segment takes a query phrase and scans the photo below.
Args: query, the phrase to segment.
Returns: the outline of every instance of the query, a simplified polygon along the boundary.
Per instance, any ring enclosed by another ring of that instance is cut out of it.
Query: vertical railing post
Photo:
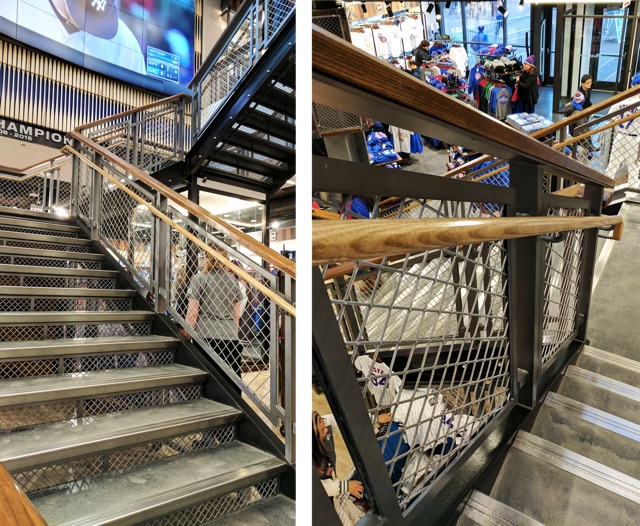
[[[374,512],[383,516],[392,524],[400,524],[402,520],[402,513],[377,440],[373,428],[354,369],[335,318],[334,311],[326,291],[324,280],[318,269],[314,269],[312,281],[312,296],[314,300],[312,323],[312,339],[313,343],[312,360],[314,370],[323,389],[358,473],[374,507]]]
[[[577,332],[576,339],[580,341],[585,341],[587,332],[589,314],[597,255],[598,229],[589,229],[584,231],[582,260],[581,264],[582,272],[578,300],[577,317]],[[588,213],[590,215],[601,215],[603,195],[603,189],[600,185],[586,183],[583,197],[589,200],[590,206]]]
[[[102,176],[96,169],[92,169],[93,174],[92,178],[91,199],[91,221],[90,225],[91,229],[91,239],[98,242],[100,238],[100,225],[102,212],[101,208]],[[91,156],[93,163],[100,167],[102,166],[101,156],[94,151]]]
[[[78,216],[79,184],[79,172],[80,162],[76,155],[71,155],[72,169],[71,184],[70,207],[70,216],[74,218]],[[78,145],[74,143],[74,148],[78,151]]]
[[[153,283],[155,283],[154,298],[155,311],[159,313],[164,313],[168,305],[171,283],[169,274],[171,267],[171,259],[170,228],[169,224],[154,215],[152,223],[156,224],[155,231],[155,239],[153,271]],[[158,193],[156,197],[156,206],[163,214],[168,215],[168,199],[163,195]]]
[[[508,275],[510,333],[512,366],[512,391],[518,404],[530,408],[534,406],[538,397],[537,386],[541,364],[543,292],[544,288],[544,246],[535,236],[511,240],[508,247]],[[516,190],[516,203],[513,209],[508,210],[508,215],[524,214],[532,216],[542,216],[547,214],[543,209],[543,183],[544,175],[541,166],[530,162],[512,161],[510,165],[510,186]],[[521,388],[518,384],[518,370],[525,370],[528,376],[525,383]]]
[[[175,135],[177,156],[177,161],[183,161],[185,157],[185,99],[181,98],[178,106],[176,110],[177,112],[176,127],[177,127]]]
[[[295,426],[296,404],[296,396],[295,392],[296,382],[296,349],[295,345],[296,335],[296,326],[295,319],[288,313],[285,317],[285,355],[284,359],[285,373],[284,398],[285,420],[284,424],[285,428],[285,455],[287,460],[292,463],[295,463],[296,439]],[[296,282],[289,276],[285,276],[285,297],[289,303],[295,306],[295,301],[296,293],[295,288]]]
[[[131,114],[131,121],[130,126],[132,134],[131,140],[132,140],[131,156],[130,163],[136,167],[140,167],[138,162],[139,148],[138,144],[139,132],[139,116],[138,112]]]

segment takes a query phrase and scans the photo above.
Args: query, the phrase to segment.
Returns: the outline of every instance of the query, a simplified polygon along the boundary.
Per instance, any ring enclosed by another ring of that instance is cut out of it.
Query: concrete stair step
[[[177,364],[173,364],[158,367],[134,368],[89,372],[78,375],[71,374],[58,376],[3,380],[0,384],[0,409],[55,402],[129,393],[195,384],[205,379],[207,373],[195,368]]]
[[[585,346],[584,350],[580,354],[575,365],[579,367],[609,378],[620,381],[633,387],[640,388],[640,362],[621,356],[588,346]]]
[[[163,350],[168,349],[175,349],[178,343],[177,338],[154,335],[147,336],[131,336],[98,338],[85,338],[50,340],[30,341],[0,342],[0,361],[35,358],[59,358],[92,355]]]
[[[640,414],[638,400],[633,397],[635,388],[589,371],[573,366],[569,366],[566,373],[556,391],[559,394],[636,424],[640,424]]]
[[[12,218],[16,217],[25,218],[42,221],[44,221],[50,224],[71,224],[69,219],[46,212],[40,212],[23,209],[20,209],[8,207],[0,207],[0,216]]]
[[[255,526],[264,525],[272,525],[276,524],[284,526],[295,526],[296,509],[294,501],[282,495],[265,500],[260,501],[250,507],[207,523],[202,526],[245,526],[250,524]]]
[[[177,436],[198,433],[235,422],[241,418],[243,412],[232,407],[207,399],[199,399],[184,403],[140,409],[123,413],[106,414],[74,421],[47,425],[34,429],[12,432],[2,438],[2,449],[0,459],[6,469],[15,474],[40,466],[62,463],[67,460],[160,441]]]
[[[67,235],[77,237],[83,232],[80,227],[70,224],[63,224],[37,220],[36,218],[20,218],[0,217],[0,229],[3,231],[17,231],[22,232],[27,231],[36,231],[33,233],[41,233],[48,232],[54,235]]]
[[[640,511],[636,480],[560,447],[521,431],[517,436],[513,446],[506,458],[496,482],[490,493],[491,497],[546,525],[580,526],[596,524],[636,525]],[[614,491],[623,492],[624,496]]]
[[[7,240],[16,240],[24,242],[42,243],[61,246],[60,250],[64,250],[63,246],[73,246],[88,247],[91,245],[91,241],[87,239],[79,238],[64,237],[50,234],[37,234],[21,232],[0,231],[0,239]]]
[[[460,518],[457,522],[457,526],[512,526],[516,525],[527,526],[543,526],[541,523],[506,505],[476,490],[474,490],[468,500]]]
[[[267,453],[242,443],[235,442],[191,455],[184,455],[136,468],[124,473],[94,477],[84,491],[72,493],[61,491],[32,499],[33,503],[48,524],[52,526],[64,524],[70,526],[109,524],[137,524],[179,511],[189,507],[217,499],[213,507],[222,510],[232,508],[238,497],[233,492],[261,483],[278,476],[284,471],[286,463]]]
[[[583,418],[574,411],[565,410],[560,403],[550,404],[545,403],[542,407],[531,430],[532,434],[584,456],[634,478],[640,478],[640,442],[594,423]]]

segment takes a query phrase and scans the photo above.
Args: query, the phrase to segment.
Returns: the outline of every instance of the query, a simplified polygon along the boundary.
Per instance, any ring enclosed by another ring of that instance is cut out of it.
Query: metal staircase
[[[294,524],[294,503],[281,493],[280,479],[291,476],[289,464],[263,439],[259,450],[256,428],[221,385],[219,378],[197,351],[178,337],[165,317],[154,312],[150,303],[132,287],[132,281],[100,245],[86,239],[81,228],[50,214],[0,207],[0,460],[49,524],[243,524],[256,512],[283,524]]]
[[[295,144],[295,41],[295,4],[289,0],[259,0],[244,3],[196,76],[193,81],[193,98],[192,147],[186,156],[187,176],[231,184],[271,195],[296,173]]]

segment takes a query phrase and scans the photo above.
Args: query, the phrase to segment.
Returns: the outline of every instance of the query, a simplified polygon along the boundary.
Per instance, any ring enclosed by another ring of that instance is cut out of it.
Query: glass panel
[[[556,43],[556,32],[557,12],[557,8],[554,7],[552,10],[551,27],[551,32],[550,51],[551,49],[550,56],[549,74],[552,78],[554,77],[555,55],[556,51],[555,47]]]
[[[529,34],[529,43],[531,43],[531,4],[525,3],[522,10],[518,6],[513,4],[516,2],[510,2],[509,15],[506,22],[507,35],[505,44],[511,44],[514,48],[513,52],[523,57],[521,58],[526,58],[527,53],[526,48],[526,35]]]
[[[605,8],[603,14],[604,16],[616,16],[621,18],[606,18],[594,20],[592,38],[592,58],[594,54],[597,58],[597,68],[595,72],[595,80],[598,82],[615,82],[619,65],[620,46],[623,37],[624,27],[624,9],[619,8],[615,9]]]

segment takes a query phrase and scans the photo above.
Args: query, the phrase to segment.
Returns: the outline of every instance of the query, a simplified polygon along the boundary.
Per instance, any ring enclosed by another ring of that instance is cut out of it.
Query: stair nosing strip
[[[105,452],[139,445],[214,428],[238,421],[242,417],[243,412],[230,406],[218,412],[193,416],[188,416],[169,421],[157,422],[136,428],[130,429],[123,433],[107,436],[95,437],[88,441],[72,444],[67,444],[54,449],[25,452],[18,456],[0,458],[2,463],[9,472],[15,474],[27,469],[34,469],[62,461],[72,460],[76,458],[86,456],[99,451]]]
[[[542,461],[554,466],[582,479],[640,505],[640,481],[605,465],[546,440],[521,430],[514,440],[513,447]]]
[[[548,392],[544,401],[545,405],[569,414],[630,439],[640,442],[640,425],[614,415],[583,403],[553,392]]]
[[[34,325],[43,325],[53,323],[63,323],[80,322],[95,323],[103,321],[130,323],[150,321],[154,319],[155,313],[151,311],[64,311],[57,312],[52,311],[31,311],[27,312],[0,312],[0,327],[12,324],[17,326]]]
[[[284,470],[286,463],[276,458],[272,458],[237,469],[232,473],[227,473],[194,483],[150,498],[143,502],[135,501],[117,514],[113,513],[109,516],[105,516],[103,512],[98,511],[95,515],[87,516],[65,523],[65,526],[77,526],[86,525],[101,526],[136,523],[151,520],[181,509],[187,508],[225,494],[231,491],[253,485],[259,481],[268,479]],[[238,471],[251,469],[251,472],[238,476]],[[210,487],[216,478],[220,479],[217,485]]]
[[[585,346],[581,354],[601,359],[618,366],[640,373],[640,362],[621,356],[611,353],[589,346]]]
[[[569,365],[565,374],[566,377],[587,383],[633,400],[640,402],[640,389],[634,387],[627,384],[593,372],[573,365]]]
[[[51,223],[47,221],[40,221],[34,218],[28,219],[25,217],[17,217],[13,218],[7,217],[0,217],[0,225],[12,227],[38,229],[50,232],[82,233],[82,229],[76,225],[70,224],[61,224]],[[27,224],[21,224],[20,222],[23,222]]]
[[[39,212],[25,209],[2,206],[0,206],[0,215],[10,216],[10,218],[17,217],[36,217],[41,218],[44,220],[52,220],[55,222],[67,222],[71,224],[70,218],[65,220],[65,219],[57,215],[46,212]]]
[[[544,524],[511,507],[506,504],[491,497],[477,490],[474,490],[463,511],[463,515],[468,517],[477,522],[482,526],[490,526],[494,525],[507,526],[545,526]],[[487,518],[486,522],[482,520]]]

